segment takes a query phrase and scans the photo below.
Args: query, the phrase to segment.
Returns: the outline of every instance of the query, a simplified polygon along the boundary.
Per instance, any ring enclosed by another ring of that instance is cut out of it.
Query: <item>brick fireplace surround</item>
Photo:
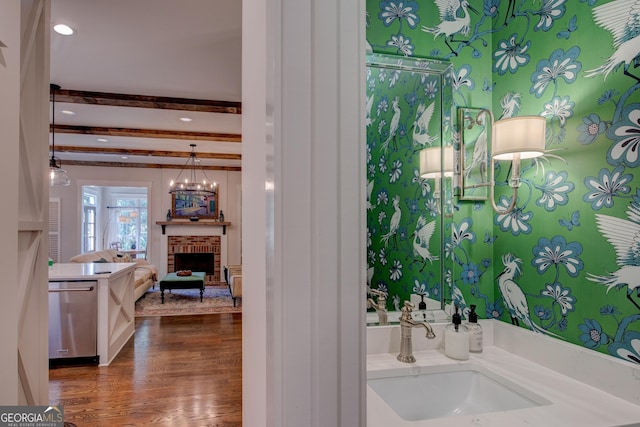
[[[175,272],[175,262],[174,253],[214,253],[214,261],[215,275],[206,275],[205,285],[222,285],[215,279],[220,277],[221,265],[221,236],[168,236],[168,243],[167,272]]]

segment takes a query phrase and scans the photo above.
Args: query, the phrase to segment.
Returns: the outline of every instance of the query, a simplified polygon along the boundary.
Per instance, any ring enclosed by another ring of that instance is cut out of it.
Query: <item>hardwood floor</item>
[[[85,366],[53,368],[49,370],[50,403],[64,405],[65,421],[80,427],[119,426],[142,426],[229,427],[242,425],[241,314],[224,314],[136,318],[136,332],[109,367]]]

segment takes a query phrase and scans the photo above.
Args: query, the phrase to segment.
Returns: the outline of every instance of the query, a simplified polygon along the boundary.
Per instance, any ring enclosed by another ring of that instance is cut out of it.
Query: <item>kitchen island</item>
[[[134,277],[135,263],[58,263],[49,267],[49,282],[78,281],[97,281],[97,353],[100,366],[108,366],[135,332],[134,299]]]

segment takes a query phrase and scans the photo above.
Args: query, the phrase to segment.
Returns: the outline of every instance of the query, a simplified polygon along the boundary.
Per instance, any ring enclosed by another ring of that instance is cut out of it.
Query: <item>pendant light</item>
[[[50,84],[50,88],[52,95],[52,127],[51,132],[52,148],[51,157],[49,163],[49,186],[69,186],[71,183],[66,170],[62,169],[61,164],[61,160],[55,156],[55,97],[56,91],[60,89],[60,86],[55,84]]]
[[[204,170],[196,156],[195,150],[196,144],[190,144],[192,150],[189,158],[176,178],[170,182],[170,189],[169,193],[174,194],[182,194],[207,197],[213,197],[216,193],[216,183],[209,180]],[[200,171],[201,178],[196,177],[198,168]]]

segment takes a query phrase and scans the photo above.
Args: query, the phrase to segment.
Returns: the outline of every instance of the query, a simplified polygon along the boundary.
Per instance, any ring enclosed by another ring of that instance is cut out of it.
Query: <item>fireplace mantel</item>
[[[218,227],[222,227],[223,234],[226,235],[226,227],[231,226],[231,222],[224,222],[212,220],[202,219],[198,221],[183,220],[161,221],[156,221],[156,224],[162,226],[162,234],[164,235],[166,231],[166,226],[201,226]]]

